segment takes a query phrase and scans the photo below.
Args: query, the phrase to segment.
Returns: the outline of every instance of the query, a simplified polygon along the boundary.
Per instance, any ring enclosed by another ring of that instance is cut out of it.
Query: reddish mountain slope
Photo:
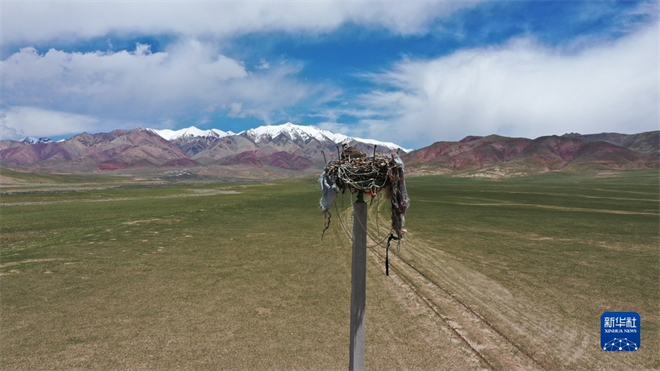
[[[60,143],[40,143],[38,144],[28,144],[17,147],[8,148],[0,151],[0,160],[2,163],[19,165],[32,164],[47,160],[51,160],[51,162],[64,161],[68,161],[74,158],[74,156],[58,144]]]
[[[310,159],[286,152],[275,152],[270,155],[268,161],[268,165],[275,167],[292,170],[303,170],[312,167],[314,164]]]
[[[19,141],[11,140],[0,140],[0,150],[3,150],[9,148],[18,147],[26,145],[27,144]]]
[[[96,166],[100,169],[108,170],[119,169],[128,167],[161,166],[183,158],[189,160],[185,153],[173,144],[150,131],[139,129],[132,130],[118,130],[108,133],[91,134],[85,133],[73,137],[61,142],[42,143],[5,149],[0,151],[0,161],[5,164],[22,165],[37,165],[45,167],[52,167],[62,165],[72,166],[89,165]]]
[[[518,162],[526,162],[537,168],[545,170],[558,170],[563,168],[577,156],[583,150],[587,143],[581,140],[555,136],[539,137],[531,142],[514,160]]]
[[[608,167],[618,169],[635,169],[654,168],[659,166],[659,160],[657,155],[646,155],[605,142],[590,142],[581,150],[577,157],[572,160],[570,166],[574,167],[582,165],[599,165],[603,167]]]
[[[445,173],[462,172],[493,168],[519,171],[547,171],[590,167],[601,167],[623,169],[634,169],[658,167],[658,157],[643,154],[605,142],[588,142],[576,138],[553,136],[540,137],[534,140],[522,138],[510,138],[493,135],[486,137],[467,137],[458,142],[438,142],[404,156],[403,160],[410,171],[420,173]]]
[[[403,159],[409,168],[415,168],[432,166],[447,172],[477,169],[508,161],[522,152],[533,140],[522,138],[508,138],[495,135],[485,137],[469,136],[458,142],[438,142],[404,156]]]
[[[584,135],[576,133],[571,133],[562,135],[565,137],[580,139],[589,142],[595,142],[599,141],[603,142],[607,142],[614,145],[632,150],[639,153],[650,155],[655,154],[657,155],[660,151],[660,131],[656,131],[658,130],[636,134],[603,133],[595,134],[590,134]]]

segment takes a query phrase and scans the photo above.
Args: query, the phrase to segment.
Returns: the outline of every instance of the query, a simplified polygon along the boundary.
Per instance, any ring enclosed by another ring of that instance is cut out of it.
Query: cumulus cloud
[[[279,110],[312,96],[320,88],[298,82],[294,77],[300,70],[300,66],[282,64],[265,70],[248,71],[242,62],[222,55],[213,45],[193,39],[186,39],[171,45],[164,52],[152,53],[148,45],[137,44],[135,51],[72,53],[52,49],[41,55],[32,47],[24,48],[0,63],[0,81],[3,86],[3,104],[10,106],[37,106],[52,110],[78,113],[107,119],[152,122],[180,117],[195,112],[231,108],[231,115],[250,114],[267,118],[273,111]],[[235,102],[241,102],[241,107],[236,107]]]
[[[93,131],[97,129],[99,124],[99,120],[88,116],[70,113],[47,110],[35,107],[19,106],[21,107],[13,107],[7,110],[0,112],[0,139],[4,140],[13,139],[18,139],[28,136],[58,136],[72,134],[77,134],[86,131]]]
[[[193,36],[208,35],[232,36],[253,32],[267,32],[272,31],[321,33],[330,31],[344,24],[350,23],[385,28],[400,34],[423,32],[436,17],[448,14],[459,8],[474,6],[474,2],[427,1],[421,2],[343,2],[321,1],[289,2],[271,1],[249,2],[200,2],[174,1],[104,2],[90,1],[86,2],[6,2],[3,6],[3,38],[5,43],[35,42],[62,39],[82,39],[105,36],[110,33],[122,34],[135,33],[157,33]]]
[[[530,38],[514,40],[504,46],[459,51],[447,56],[431,60],[403,60],[387,72],[369,76],[382,87],[360,97],[360,104],[381,113],[362,122],[362,130],[390,139],[426,145],[435,140],[457,140],[468,134],[480,135],[497,134],[534,138],[538,136],[571,132],[591,133],[613,131],[632,133],[658,129],[658,25],[654,25],[610,44],[600,44],[576,53],[566,53],[540,45]]]

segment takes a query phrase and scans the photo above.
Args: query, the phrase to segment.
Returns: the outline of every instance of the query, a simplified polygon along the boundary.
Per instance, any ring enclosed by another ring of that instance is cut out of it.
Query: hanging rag
[[[328,211],[331,206],[332,206],[340,191],[338,186],[328,174],[325,170],[319,179],[320,184],[322,192],[322,197],[320,201],[320,204],[324,213]]]
[[[392,187],[392,197],[391,195],[392,211],[391,215],[392,221],[392,228],[396,233],[399,241],[405,232],[404,226],[405,224],[405,214],[410,204],[410,200],[408,196],[405,182],[404,171],[405,171],[403,161],[397,156],[393,156],[394,161],[398,166],[393,170],[396,172],[394,181]]]
[[[322,234],[321,238],[323,238],[325,231],[329,228],[331,219],[331,214],[329,209],[332,205],[337,197],[339,193],[339,188],[333,179],[324,171],[319,179],[322,191],[322,197],[320,201],[321,206],[324,214],[325,224]]]

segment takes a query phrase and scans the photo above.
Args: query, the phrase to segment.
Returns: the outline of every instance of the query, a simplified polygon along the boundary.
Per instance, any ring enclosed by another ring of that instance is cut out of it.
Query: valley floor
[[[338,200],[330,228],[321,241],[323,218],[317,203],[321,193],[315,179],[258,183],[172,183],[151,187],[106,188],[96,179],[62,177],[56,192],[21,193],[16,188],[1,197],[0,276],[1,295],[0,368],[16,370],[91,369],[286,369],[317,370],[344,369],[348,365],[351,244],[345,228],[351,224],[349,195]],[[412,203],[407,216],[408,235],[399,248],[390,248],[390,276],[385,276],[383,239],[389,228],[388,200],[377,198],[370,207],[370,241],[367,281],[367,370],[581,370],[660,369],[660,322],[660,226],[658,171],[613,172],[604,177],[556,174],[500,180],[429,177],[409,178],[408,187]],[[600,315],[606,311],[637,311],[641,317],[641,347],[637,352],[608,353],[600,349]],[[77,192],[61,192],[69,180],[76,184]]]

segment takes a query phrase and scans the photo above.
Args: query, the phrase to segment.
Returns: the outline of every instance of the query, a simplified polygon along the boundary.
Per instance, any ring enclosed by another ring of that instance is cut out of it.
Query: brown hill
[[[256,151],[258,148],[256,144],[251,140],[239,135],[234,135],[232,136],[225,137],[216,141],[210,146],[195,154],[192,158],[201,163],[210,163],[228,157],[234,156],[242,152],[247,152]]]
[[[5,164],[20,165],[35,165],[48,168],[58,167],[89,166],[94,166],[104,170],[122,169],[129,167],[160,166],[182,159],[188,159],[187,155],[173,144],[154,133],[150,131],[139,129],[132,130],[116,130],[109,133],[90,134],[85,132],[61,142],[42,143],[4,149],[0,151],[0,161]]]
[[[529,172],[565,170],[589,167],[621,169],[637,169],[658,167],[658,157],[640,153],[602,141],[588,142],[580,139],[563,136],[545,136],[533,140],[522,138],[510,138],[493,135],[486,137],[469,136],[458,142],[438,142],[403,156],[407,169],[413,173],[423,174],[432,173],[464,173],[478,170],[482,175],[488,168],[496,175],[506,175],[521,174]]]
[[[303,170],[311,167],[315,164],[310,160],[300,156],[283,151],[273,153],[269,153],[258,151],[246,151],[240,153],[222,158],[218,163],[222,165],[246,165],[258,167],[271,166],[291,170]]]
[[[39,163],[44,161],[51,160],[51,162],[68,161],[75,157],[57,143],[50,143],[26,144],[21,146],[11,147],[0,151],[0,162],[7,164],[22,165]]]
[[[13,141],[3,141],[4,149],[0,150],[0,160],[1,164],[63,170],[95,169],[108,171],[144,167],[187,167],[212,164],[263,167],[268,166],[297,171],[312,167],[316,163],[306,156],[314,157],[324,147],[319,143],[312,143],[312,147],[306,147],[305,144],[282,135],[257,142],[248,136],[234,135],[222,138],[214,137],[186,137],[170,142],[149,130],[136,129],[132,130],[116,130],[109,133],[101,133],[95,134],[83,133],[61,142],[30,144]]]
[[[310,159],[286,152],[276,152],[269,155],[268,165],[275,167],[292,170],[303,170],[311,167],[315,164]]]
[[[493,135],[485,137],[469,136],[458,142],[437,142],[427,147],[412,152],[402,157],[408,169],[435,169],[439,172],[449,172],[473,170],[491,166],[508,161],[522,152],[533,140],[523,138],[510,138]]]
[[[606,167],[616,169],[636,169],[655,168],[659,166],[658,155],[646,155],[627,149],[605,142],[590,142],[581,150],[577,157],[571,161],[570,166],[575,167],[587,165],[592,166]]]
[[[607,142],[614,145],[632,150],[639,153],[650,155],[655,154],[657,155],[660,151],[660,131],[652,131],[636,134],[603,133],[582,135],[577,133],[570,133],[562,135],[565,137],[580,139],[589,142],[593,142],[598,141]]]
[[[0,140],[0,150],[3,150],[9,148],[19,147],[27,144],[25,143],[20,141],[10,140]]]
[[[192,158],[201,152],[214,145],[220,138],[217,136],[198,136],[192,137],[188,136],[184,136],[176,139],[171,142],[183,151],[188,157]]]

